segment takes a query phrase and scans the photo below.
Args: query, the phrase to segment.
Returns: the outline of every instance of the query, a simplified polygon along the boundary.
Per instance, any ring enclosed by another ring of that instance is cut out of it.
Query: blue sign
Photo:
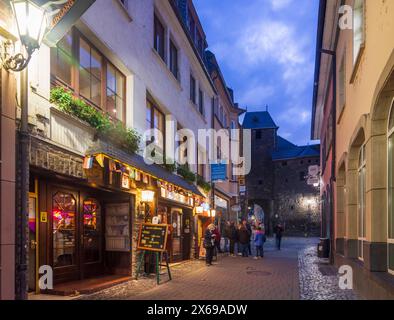
[[[227,165],[225,164],[211,164],[211,180],[212,182],[216,182],[225,181],[227,177]]]

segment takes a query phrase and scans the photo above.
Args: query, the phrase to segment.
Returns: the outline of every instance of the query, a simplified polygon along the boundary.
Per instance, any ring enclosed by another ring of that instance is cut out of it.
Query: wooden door
[[[54,283],[80,279],[80,252],[79,248],[80,240],[78,236],[80,232],[79,224],[80,220],[78,215],[79,199],[78,192],[52,186],[48,189],[48,207],[50,210],[50,245],[47,247],[52,248],[50,253],[51,261],[54,271]]]

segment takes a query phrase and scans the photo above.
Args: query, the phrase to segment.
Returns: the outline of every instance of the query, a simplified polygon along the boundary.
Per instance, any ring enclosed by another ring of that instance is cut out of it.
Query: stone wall
[[[285,224],[286,230],[286,235],[299,236],[307,234],[309,236],[320,236],[320,205],[319,198],[320,193],[318,188],[307,184],[306,178],[309,166],[319,164],[319,158],[315,157],[313,158],[304,158],[285,161],[279,161],[275,162],[275,179],[274,192],[275,196],[274,203],[274,214],[278,216],[278,220]]]

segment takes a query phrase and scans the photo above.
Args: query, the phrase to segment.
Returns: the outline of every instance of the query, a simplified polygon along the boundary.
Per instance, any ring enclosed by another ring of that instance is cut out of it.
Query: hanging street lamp
[[[1,54],[1,59],[2,65],[6,70],[18,72],[22,71],[27,67],[34,52],[39,49],[47,29],[46,11],[29,0],[12,0],[11,5],[16,22],[19,38],[25,53],[14,53],[15,47],[11,41],[6,41],[2,43]]]

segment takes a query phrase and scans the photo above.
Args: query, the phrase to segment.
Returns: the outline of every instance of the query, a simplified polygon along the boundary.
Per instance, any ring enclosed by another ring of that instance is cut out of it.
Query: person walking
[[[215,236],[215,249],[216,249],[218,253],[222,253],[221,246],[220,247],[221,241],[221,234],[218,227],[216,226],[213,232]]]
[[[280,224],[277,224],[274,231],[275,233],[276,244],[277,248],[280,252],[281,248],[281,246],[282,238],[284,230],[283,226],[279,223]]]
[[[235,245],[237,242],[238,237],[237,233],[237,229],[234,222],[231,222],[230,225],[229,229],[229,233],[230,249],[229,247],[230,252],[230,256],[234,257],[235,255]]]
[[[255,233],[254,241],[255,247],[255,251],[256,251],[254,259],[263,258],[264,256],[264,244],[266,240],[265,238],[265,234],[262,229],[261,227],[257,227],[257,229]]]
[[[246,226],[245,220],[243,224],[242,223],[238,231],[238,237],[239,245],[241,249],[242,255],[242,257],[248,257],[249,255],[249,247],[251,239],[251,234]]]
[[[207,228],[205,232],[204,237],[203,245],[206,250],[206,265],[211,267],[214,254],[215,246],[215,236],[216,238],[214,231],[217,227],[213,224],[210,224]]]
[[[249,255],[252,255],[252,249],[251,242],[252,238],[251,237],[253,232],[252,227],[250,223],[247,223],[249,222],[245,220],[244,222],[247,229],[250,235],[250,240],[248,244],[248,251]]]
[[[231,222],[229,221],[227,221],[224,228],[224,234],[223,232],[224,240],[224,252],[227,253],[229,252],[229,246],[231,235]]]

